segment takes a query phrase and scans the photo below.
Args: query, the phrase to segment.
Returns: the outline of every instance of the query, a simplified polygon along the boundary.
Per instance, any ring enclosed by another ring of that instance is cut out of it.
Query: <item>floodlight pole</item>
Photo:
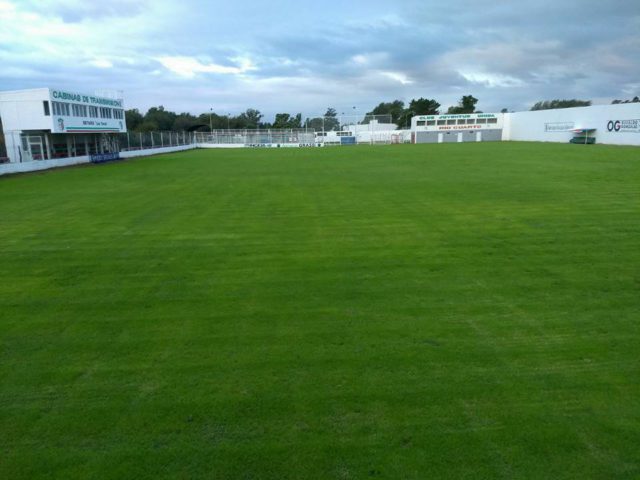
[[[210,108],[210,133],[212,133],[212,114],[213,108]]]

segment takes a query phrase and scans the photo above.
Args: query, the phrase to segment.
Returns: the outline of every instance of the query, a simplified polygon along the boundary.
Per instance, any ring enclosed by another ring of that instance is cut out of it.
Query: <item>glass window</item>
[[[425,122],[424,120],[420,121],[421,120],[417,121],[417,126],[425,126]]]
[[[436,122],[435,120],[431,120],[427,121],[426,125],[429,126],[433,126],[437,123]]]
[[[475,119],[467,119],[466,123],[469,124],[475,124]]]
[[[487,123],[485,118],[478,118],[476,123],[479,124],[485,124]]]
[[[456,124],[456,120],[447,120],[447,125],[454,125]]]
[[[445,125],[446,123],[446,121],[444,120],[437,120],[437,125]]]
[[[487,121],[487,123],[492,124],[496,124],[497,122],[497,118],[489,118]]]
[[[50,111],[49,102],[47,101],[43,101],[43,105],[44,113],[45,116],[50,116]]]
[[[466,124],[466,120],[464,119],[459,119],[457,122],[458,125],[462,125]]]

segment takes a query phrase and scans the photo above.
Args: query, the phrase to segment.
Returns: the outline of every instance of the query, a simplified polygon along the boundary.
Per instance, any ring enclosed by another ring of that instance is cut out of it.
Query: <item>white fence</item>
[[[194,143],[205,146],[212,145],[237,145],[250,147],[254,147],[272,145],[282,146],[286,145],[305,146],[313,146],[315,142],[315,132],[303,129],[271,129],[267,130],[215,130],[211,132],[195,132]]]

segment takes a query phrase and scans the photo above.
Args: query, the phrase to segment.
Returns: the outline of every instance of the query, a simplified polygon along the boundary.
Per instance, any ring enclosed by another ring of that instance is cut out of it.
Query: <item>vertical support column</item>
[[[46,150],[46,159],[52,159],[52,152],[50,143],[49,139],[49,135],[45,132],[44,134]],[[42,152],[43,154],[44,157],[44,152]]]

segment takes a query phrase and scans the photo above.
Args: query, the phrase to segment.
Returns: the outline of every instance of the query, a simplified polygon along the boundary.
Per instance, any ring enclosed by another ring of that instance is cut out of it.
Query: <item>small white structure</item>
[[[371,119],[370,122],[344,125],[340,131],[332,131],[316,132],[316,141],[325,145],[354,144],[364,143],[368,144],[385,143],[392,143],[394,137],[402,137],[401,132],[395,123],[385,123],[381,122],[377,119]]]
[[[17,163],[75,157],[89,157],[115,153],[119,151],[118,133],[126,132],[126,125],[122,99],[111,98],[50,88],[41,88],[25,90],[0,92],[0,112],[8,155],[10,163]]]
[[[503,121],[503,113],[471,113],[467,114],[423,115],[411,117],[412,143],[448,143],[484,141],[502,141]]]

